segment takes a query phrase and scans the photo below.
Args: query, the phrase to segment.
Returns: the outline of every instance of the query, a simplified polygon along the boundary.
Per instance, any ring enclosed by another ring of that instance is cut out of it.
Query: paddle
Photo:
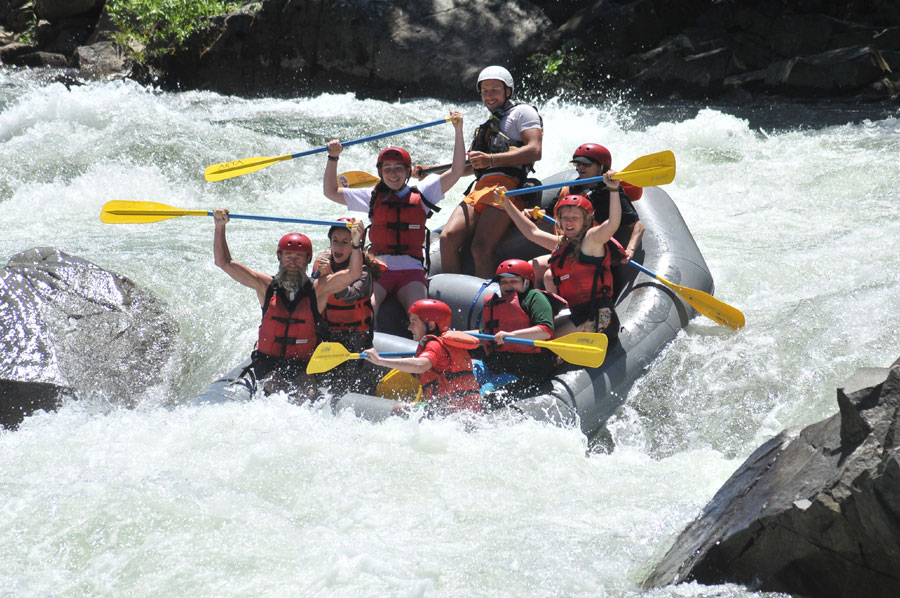
[[[637,187],[646,187],[667,184],[674,180],[675,172],[675,158],[673,152],[669,150],[643,156],[633,161],[624,169],[616,173],[615,179],[625,182]],[[507,191],[504,196],[513,196],[573,185],[584,185],[603,182],[603,176],[572,180]],[[490,186],[470,194],[471,202],[476,202],[489,193],[493,193],[497,186]]]
[[[213,216],[213,212],[205,210],[189,210],[181,209],[155,202],[127,201],[113,200],[104,204],[101,213],[101,221],[107,223],[150,223],[185,216]],[[229,214],[229,218],[266,221],[285,222],[329,226],[350,227],[351,223],[347,222],[304,219],[236,214]]]
[[[322,342],[315,350],[308,363],[306,371],[307,374],[315,374],[324,372],[332,369],[349,360],[362,359],[366,358],[366,353],[349,352],[344,346],[339,343],[333,342]],[[415,351],[411,352],[390,352],[378,353],[383,357],[398,357],[415,355]]]
[[[602,333],[593,333],[575,332],[556,339],[543,341],[510,337],[505,337],[504,342],[531,345],[548,349],[569,363],[585,367],[598,367],[604,362],[609,339]],[[473,333],[467,333],[474,337],[486,340],[493,340],[494,336],[489,334]]]
[[[269,156],[249,158],[216,164],[209,166],[205,169],[204,176],[207,181],[215,182],[244,175],[267,167],[279,162],[327,151],[327,145],[296,153],[273,157]],[[373,135],[353,140],[341,142],[344,147],[430,127],[450,121],[450,117]]]
[[[629,260],[629,264],[661,282],[680,296],[699,313],[720,324],[735,329],[739,329],[745,325],[745,317],[741,311],[715,298],[707,293],[694,289],[678,285],[662,277],[633,260]]]

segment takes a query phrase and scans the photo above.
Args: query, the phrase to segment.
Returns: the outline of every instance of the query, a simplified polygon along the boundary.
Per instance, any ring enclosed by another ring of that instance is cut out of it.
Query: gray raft
[[[630,266],[619,265],[615,273],[620,292],[616,306],[621,325],[618,343],[608,351],[604,364],[598,368],[563,367],[547,384],[541,393],[513,400],[507,408],[530,417],[563,425],[578,425],[588,437],[592,437],[623,402],[631,386],[695,313],[679,296],[651,277]],[[674,202],[660,188],[646,188],[642,198],[633,204],[645,227],[641,250],[634,260],[674,283],[709,293],[713,293],[713,281],[706,264]],[[475,277],[455,274],[436,274],[430,278],[429,296],[446,302],[454,312],[453,327],[462,330],[478,328],[481,321],[481,307],[485,294],[493,293],[498,287]],[[335,412],[350,410],[361,417],[378,421],[390,416],[396,401],[353,393],[348,393],[329,402]],[[249,398],[249,390],[230,384],[240,372],[240,365],[194,400],[203,403]],[[511,257],[530,258],[545,252],[511,229],[496,253],[498,262]],[[415,350],[415,343],[409,339],[377,332],[374,346],[380,351]],[[403,320],[399,307],[386,306],[379,312],[379,325]],[[439,253],[432,251],[432,272],[440,271]],[[546,191],[541,199],[542,206],[550,206],[555,193]],[[572,171],[553,176],[545,182],[574,178]]]

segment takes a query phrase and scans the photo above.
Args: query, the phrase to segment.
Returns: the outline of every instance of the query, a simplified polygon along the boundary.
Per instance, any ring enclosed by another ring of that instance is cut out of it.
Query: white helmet
[[[514,84],[513,77],[507,69],[501,66],[488,66],[481,71],[476,82],[476,91],[480,92],[480,83],[485,80],[499,80],[512,90],[514,89]]]

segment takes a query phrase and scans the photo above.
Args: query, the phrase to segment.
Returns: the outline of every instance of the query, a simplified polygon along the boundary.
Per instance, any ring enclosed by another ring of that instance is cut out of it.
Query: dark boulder
[[[869,368],[858,370],[838,393],[839,414],[805,428],[786,430],[757,449],[720,489],[700,515],[682,533],[643,583],[646,588],[695,580],[703,584],[739,583],[761,591],[775,591],[820,598],[892,598],[900,595],[900,445],[900,359],[890,368]]]
[[[476,75],[487,64],[518,65],[552,32],[548,18],[529,0],[398,0],[394,2],[371,2],[360,0],[263,1],[258,9],[246,8],[213,20],[211,29],[191,38],[184,49],[162,60],[160,65],[166,85],[179,88],[208,88],[231,93],[301,94],[312,91],[365,90],[367,94],[399,97],[403,95],[473,98]]]
[[[125,277],[103,269],[87,261],[52,248],[35,248],[13,256],[0,274],[0,425],[14,427],[35,409],[53,409],[62,397],[101,398],[118,405],[130,405],[149,387],[160,382],[160,368],[169,359],[177,331],[177,325],[157,299]]]

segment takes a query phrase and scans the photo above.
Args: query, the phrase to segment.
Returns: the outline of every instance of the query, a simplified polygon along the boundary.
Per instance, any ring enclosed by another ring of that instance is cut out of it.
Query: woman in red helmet
[[[622,184],[619,195],[621,213],[620,225],[612,237],[622,248],[613,264],[624,263],[633,258],[639,247],[645,229],[632,203],[642,196],[642,188]],[[573,152],[572,162],[578,173],[578,178],[583,179],[599,177],[611,168],[612,161],[610,151],[600,144],[584,143]],[[593,222],[595,226],[609,219],[610,191],[608,187],[600,183],[594,183],[584,186],[562,187],[558,195],[557,201],[568,195],[577,194],[586,196],[593,206]],[[544,281],[544,276],[549,268],[549,255],[537,257],[532,261],[538,280]]]
[[[328,231],[330,249],[317,254],[314,264],[312,276],[317,295],[324,298],[318,305],[329,332],[329,340],[341,344],[350,351],[359,352],[372,345],[374,334],[374,315],[371,299],[374,282],[381,275],[381,268],[372,256],[364,252],[362,241],[364,234],[364,223],[351,218],[340,218],[339,221],[349,222],[350,226],[333,226]],[[376,368],[364,360],[350,360],[318,376],[319,384],[328,387],[333,394],[338,395],[350,391],[373,395],[380,376]]]
[[[479,385],[475,378],[469,351],[477,347],[479,343],[470,336],[449,332],[452,316],[449,306],[441,301],[430,299],[422,299],[413,303],[409,310],[409,329],[419,346],[414,357],[391,359],[381,358],[374,348],[365,351],[368,360],[375,365],[391,368],[416,375],[422,386],[429,410],[441,414],[467,410],[481,413],[482,409]]]
[[[516,395],[550,378],[555,368],[555,359],[550,351],[534,346],[503,342],[509,337],[536,340],[548,340],[554,338],[554,316],[567,304],[564,300],[550,293],[534,288],[535,277],[533,267],[525,260],[511,259],[503,262],[498,266],[494,280],[499,283],[500,293],[486,297],[482,311],[481,332],[494,335],[494,343],[484,343],[485,356],[482,361],[491,374],[514,376],[516,381],[504,387]]]
[[[376,165],[380,179],[374,190],[342,188],[337,185],[337,162],[343,149],[338,140],[328,142],[328,156],[323,181],[323,191],[325,196],[335,202],[346,206],[348,210],[368,213],[370,221],[369,238],[371,252],[388,267],[374,288],[374,307],[377,313],[378,307],[387,295],[394,294],[406,310],[417,300],[427,296],[426,268],[427,234],[426,221],[447,192],[465,171],[465,147],[462,135],[462,114],[455,110],[450,112],[455,131],[455,143],[451,169],[441,174],[427,177],[413,187],[407,185],[412,172],[411,158],[405,149],[394,147],[387,148],[379,154]]]
[[[611,266],[613,249],[609,243],[620,223],[619,181],[613,178],[616,172],[608,171],[604,175],[604,181],[610,191],[609,208],[609,219],[595,227],[593,221],[593,206],[587,198],[581,195],[569,195],[556,202],[557,235],[540,229],[526,214],[512,206],[503,193],[496,193],[497,200],[503,203],[517,227],[527,238],[553,252],[550,259],[551,282],[545,279],[545,286],[568,301],[570,312],[569,320],[555,329],[559,337],[575,331],[606,332],[611,346],[618,336],[618,319],[614,310]]]
[[[279,272],[273,276],[252,269],[232,258],[226,239],[226,225],[229,220],[227,209],[215,209],[214,214],[215,221],[214,244],[215,264],[235,280],[245,286],[255,290],[262,310],[262,318],[255,350],[251,353],[252,361],[242,379],[255,393],[257,381],[265,379],[264,389],[266,393],[284,391],[302,399],[312,398],[316,391],[315,378],[305,373],[306,364],[318,344],[320,335],[325,333],[319,314],[316,291],[305,271],[312,257],[312,245],[308,237],[299,233],[289,233],[280,239],[276,253],[279,263]]]

